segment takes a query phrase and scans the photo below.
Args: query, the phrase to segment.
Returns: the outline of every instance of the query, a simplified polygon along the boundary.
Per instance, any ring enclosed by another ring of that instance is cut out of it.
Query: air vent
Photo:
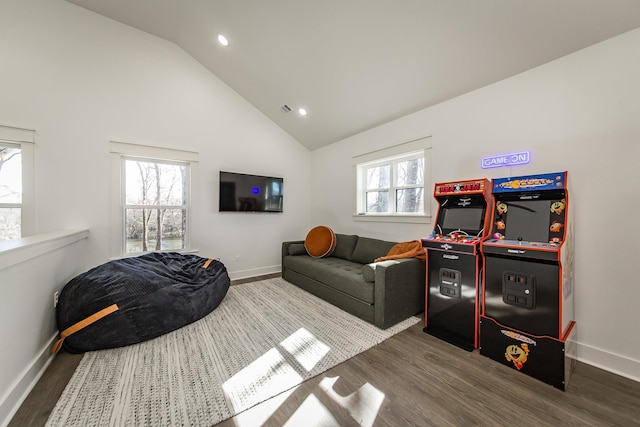
[[[281,106],[280,109],[283,114],[286,114],[292,111],[290,107],[287,105],[285,104]]]

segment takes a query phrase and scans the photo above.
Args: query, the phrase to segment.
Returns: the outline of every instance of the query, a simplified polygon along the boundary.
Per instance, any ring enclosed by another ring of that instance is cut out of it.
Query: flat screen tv
[[[219,212],[283,212],[283,178],[265,176],[230,172],[224,171],[220,171],[219,188]]]

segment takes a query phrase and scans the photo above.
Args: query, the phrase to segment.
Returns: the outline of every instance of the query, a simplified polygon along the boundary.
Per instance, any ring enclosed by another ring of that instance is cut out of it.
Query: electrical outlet
[[[236,255],[235,260],[237,262],[239,262],[240,258],[240,256],[238,255]]]
[[[59,297],[59,293],[57,290],[53,295],[53,304],[54,308],[56,308],[58,304]]]

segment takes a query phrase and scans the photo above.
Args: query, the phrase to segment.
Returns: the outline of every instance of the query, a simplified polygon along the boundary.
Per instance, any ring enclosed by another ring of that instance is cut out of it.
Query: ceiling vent
[[[284,114],[286,114],[292,111],[290,107],[287,105],[285,104],[280,107],[280,111]]]

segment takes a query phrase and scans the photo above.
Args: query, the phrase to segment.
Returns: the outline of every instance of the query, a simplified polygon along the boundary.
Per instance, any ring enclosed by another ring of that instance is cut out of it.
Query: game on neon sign
[[[486,157],[482,158],[481,163],[481,167],[484,169],[517,165],[521,165],[528,164],[531,158],[529,151],[521,151],[521,152],[499,155]]]

